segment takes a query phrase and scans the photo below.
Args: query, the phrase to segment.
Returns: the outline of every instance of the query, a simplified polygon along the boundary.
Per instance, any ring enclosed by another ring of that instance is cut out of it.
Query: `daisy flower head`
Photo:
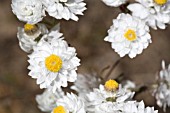
[[[151,42],[151,37],[149,33],[149,27],[141,20],[128,14],[127,14],[122,13],[118,15],[117,19],[115,19],[113,20],[113,24],[108,31],[108,36],[106,36],[104,40],[110,42],[112,47],[115,51],[116,52],[121,56],[119,57],[125,57],[123,56],[127,55],[131,58],[137,57],[136,56],[137,54],[141,54],[144,48],[145,50]]]
[[[13,13],[17,16],[18,19],[29,24],[35,24],[41,21],[45,15],[45,11],[42,4],[41,0],[12,0],[12,4],[11,5]]]
[[[165,29],[166,28],[166,24],[169,24],[170,22],[170,1],[168,0],[135,0],[139,3],[130,4],[128,7],[128,8],[132,13],[132,15],[141,19],[145,21],[147,25],[148,25],[154,29],[155,29],[156,31],[157,27],[161,29]]]
[[[121,84],[119,84],[115,81],[114,80],[110,80],[106,82],[104,86],[102,85],[99,86],[99,89],[95,88],[94,89],[94,90],[86,95],[87,111],[90,113],[101,113],[103,112],[98,112],[97,108],[98,109],[99,109],[103,106],[108,105],[110,103],[114,104],[124,102],[128,100],[131,100],[134,95],[134,92],[132,92],[121,87]],[[113,112],[109,112],[107,113],[111,113]]]
[[[119,7],[121,5],[126,3],[128,1],[126,0],[102,0],[106,5],[114,7]]]
[[[44,112],[51,112],[56,106],[56,101],[64,96],[64,91],[63,93],[62,89],[58,88],[60,89],[57,89],[54,93],[47,89],[43,92],[44,93],[36,96],[36,100],[38,104],[39,109]]]
[[[77,72],[76,74],[77,66],[81,65],[80,64],[80,59],[79,59],[75,56],[77,55],[76,52],[75,48],[71,47],[68,46],[67,42],[62,39],[64,38],[61,38],[62,34],[57,31],[52,31],[47,35],[46,35],[41,39],[45,39],[41,41],[32,49],[34,50],[32,54],[29,55],[29,59],[28,61],[30,64],[28,68],[30,70],[29,75],[33,78],[37,79],[37,84],[41,85],[40,86],[40,88],[50,88],[54,93],[56,89],[62,87],[60,86],[67,87],[67,82],[74,82],[77,78]]]
[[[24,25],[24,28],[18,27],[18,30],[17,37],[19,41],[19,45],[23,51],[28,52],[26,53],[31,53],[34,45],[35,47],[38,42],[38,40],[37,39],[41,37],[43,35],[48,33],[48,30],[44,24],[42,24],[38,23],[37,25],[27,24]]]
[[[83,100],[75,95],[76,94],[70,93],[71,94],[67,93],[67,95],[62,98],[61,98],[56,101],[57,106],[53,109],[51,113],[86,113],[85,110],[85,106]]]
[[[51,16],[57,19],[62,19],[69,20],[71,19],[75,21],[79,21],[77,20],[79,19],[77,15],[83,15],[83,11],[86,10],[86,3],[83,2],[83,0],[42,0],[43,3],[45,7],[45,9],[48,13]]]
[[[154,95],[157,101],[157,104],[159,107],[163,107],[163,110],[166,111],[166,107],[169,107],[170,105],[170,63],[168,67],[165,66],[165,62],[163,60],[162,62],[162,69],[159,74],[159,80],[158,80],[159,82],[157,87],[154,91],[153,95]]]

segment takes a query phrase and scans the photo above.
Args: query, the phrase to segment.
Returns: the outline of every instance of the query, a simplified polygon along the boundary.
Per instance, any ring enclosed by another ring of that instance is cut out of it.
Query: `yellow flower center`
[[[31,24],[25,24],[24,26],[24,30],[27,31],[29,31],[36,28],[36,26]]]
[[[66,113],[66,111],[64,107],[63,106],[59,106],[55,108],[54,107],[53,113]]]
[[[52,72],[57,72],[61,69],[62,65],[62,61],[60,57],[56,55],[53,54],[51,55],[45,59],[45,65],[48,70]]]
[[[129,29],[125,32],[124,36],[127,40],[132,41],[136,40],[137,37],[135,31],[130,29]]]
[[[156,4],[161,5],[162,5],[166,4],[168,0],[154,0]]]
[[[119,85],[115,80],[110,80],[106,81],[105,85],[105,89],[109,91],[116,91],[114,90],[118,89]]]
[[[29,24],[25,24],[24,26],[24,30],[28,35],[32,35],[37,32],[38,28],[36,25]]]

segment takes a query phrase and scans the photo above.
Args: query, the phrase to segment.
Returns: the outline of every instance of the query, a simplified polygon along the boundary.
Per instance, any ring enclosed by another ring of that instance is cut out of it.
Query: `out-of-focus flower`
[[[67,93],[67,95],[60,99],[56,101],[57,106],[55,107],[51,113],[86,113],[85,110],[85,106],[83,100],[75,95],[76,94],[70,93],[72,94]]]
[[[102,0],[106,5],[110,6],[117,7],[121,5],[126,3],[128,1],[126,0]]]
[[[36,100],[38,104],[39,109],[40,109],[44,112],[50,112],[55,108],[57,104],[56,105],[56,101],[64,96],[64,91],[63,93],[62,89],[57,89],[54,93],[47,89],[42,93],[44,94],[38,95],[36,96]]]
[[[95,88],[94,88],[93,92],[91,92],[88,94],[87,95],[86,102],[87,100],[86,104],[87,102],[86,108],[87,106],[87,111],[90,113],[103,113],[98,111],[100,111],[99,109],[104,106],[110,103],[114,104],[124,102],[128,100],[132,99],[133,95],[134,97],[134,92],[129,91],[121,87],[120,83],[119,85],[119,89],[117,83],[116,84],[114,80],[110,80],[105,83],[105,86],[101,85],[100,84],[99,89]],[[107,113],[111,113],[114,111],[109,111],[111,112],[105,112]],[[107,90],[111,88],[115,90]],[[109,107],[104,108],[106,109]]]
[[[136,87],[135,83],[129,80],[125,80],[127,81],[122,82],[122,86],[123,88],[131,90],[136,88]]]
[[[29,75],[33,78],[37,79],[37,84],[40,84],[40,88],[49,88],[53,90],[53,92],[58,88],[62,87],[60,86],[67,87],[67,82],[74,82],[77,78],[77,72],[76,74],[77,66],[81,65],[80,64],[80,58],[79,60],[76,56],[77,54],[75,48],[71,47],[68,46],[67,42],[62,39],[64,38],[59,38],[63,35],[60,33],[57,32],[59,31],[52,31],[47,35],[43,36],[42,40],[33,48],[33,53],[29,55],[29,59],[28,61],[30,64],[28,68],[30,70]],[[45,40],[46,38],[47,40],[47,41]]]
[[[67,20],[71,19],[77,21],[78,21],[78,16],[76,15],[83,15],[83,11],[86,10],[85,4],[86,5],[83,1],[84,0],[42,0],[46,10],[50,16],[51,16],[57,19],[63,19]]]
[[[75,81],[73,86],[71,86],[71,89],[75,90],[75,92],[76,90],[79,96],[80,97],[84,98],[87,92],[88,93],[90,92],[94,90],[92,89],[95,88],[99,87],[100,82],[101,84],[101,79],[95,75],[83,74],[85,75],[80,74],[79,73],[76,81]]]
[[[159,81],[158,86],[154,91],[153,95],[154,95],[157,101],[157,105],[164,108],[163,109],[165,112],[166,110],[167,105],[169,108],[170,104],[170,63],[169,65],[166,69],[165,63],[166,62],[162,61],[162,69],[159,74],[159,78],[158,81]]]
[[[124,57],[126,54],[129,55],[130,58],[132,58],[136,57],[137,54],[141,54],[144,48],[145,50],[151,42],[151,37],[149,33],[149,27],[141,20],[128,14],[124,14],[122,13],[117,17],[118,18],[113,20],[113,24],[108,31],[108,35],[104,40],[112,43],[112,47],[115,51],[116,52],[121,56],[119,57]]]
[[[48,31],[48,30],[44,24],[30,25],[32,24],[25,24],[24,28],[18,27],[18,30],[17,37],[19,41],[19,44],[22,50],[28,53],[31,53],[33,48],[33,46],[35,46],[38,42],[39,41],[35,39],[41,38],[41,36],[49,32]]]
[[[12,0],[12,4],[11,5],[13,13],[16,15],[19,20],[26,22],[30,24],[35,24],[41,21],[45,15],[45,11],[42,4],[41,0]]]
[[[135,0],[140,3],[129,4],[128,8],[132,13],[132,15],[141,19],[145,21],[147,25],[148,25],[154,29],[157,29],[158,26],[160,29],[164,29],[166,28],[166,24],[170,23],[170,1],[168,0]]]

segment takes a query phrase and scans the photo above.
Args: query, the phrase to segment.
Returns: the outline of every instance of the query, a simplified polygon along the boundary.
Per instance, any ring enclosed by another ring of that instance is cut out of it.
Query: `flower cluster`
[[[51,18],[61,20],[61,19],[78,21],[79,19],[78,15],[83,15],[83,13],[86,9],[86,3],[82,0],[12,0],[12,5],[11,3],[12,10],[19,20],[25,22],[24,28],[19,26],[17,36],[21,49],[28,54],[29,71],[28,75],[35,79],[37,84],[39,85],[41,89],[46,88],[42,94],[36,96],[36,100],[38,104],[39,109],[44,112],[55,113],[140,113],[155,113],[159,112],[152,107],[145,107],[143,100],[140,103],[133,99],[135,92],[130,89],[135,89],[136,85],[132,82],[128,81],[123,85],[114,80],[105,81],[109,78],[104,79],[97,76],[77,74],[77,70],[80,65],[80,60],[77,56],[76,50],[74,47],[70,47],[68,43],[64,40],[64,36],[60,31],[60,23],[56,24],[56,20],[54,23],[50,20]],[[108,31],[108,35],[103,40],[110,42],[113,49],[122,57],[128,55],[131,59],[142,53],[152,42],[149,26],[156,30],[157,28],[164,29],[166,28],[166,24],[170,23],[170,0],[136,0],[137,3],[129,4],[129,0],[101,0],[107,5],[113,7],[118,7],[123,11],[117,17],[116,19],[113,19],[113,24]],[[153,94],[156,98],[158,105],[166,110],[166,106],[170,106],[170,64],[167,69],[164,62],[162,62],[162,69],[159,75],[159,82]],[[67,84],[69,82],[73,82],[72,86]],[[69,89],[70,93],[67,92]]]
[[[116,52],[121,56],[119,57],[125,57],[123,56],[127,55],[131,58],[137,57],[135,56],[143,52],[143,49],[146,49],[151,42],[151,37],[149,33],[149,26],[156,30],[157,28],[164,29],[166,28],[166,24],[170,24],[170,1],[168,0],[135,0],[138,2],[136,3],[129,4],[126,0],[102,0],[106,5],[111,6],[117,7],[119,6],[121,10],[123,10],[124,13],[118,15],[117,19],[113,19],[113,24],[108,31],[108,36],[103,40],[110,42],[111,42],[111,46],[114,50]],[[130,14],[124,14],[128,12]]]
[[[36,99],[39,105],[39,107],[42,111],[49,112],[50,109],[52,113],[140,113],[157,113],[159,112],[152,107],[146,107],[146,109],[143,101],[139,102],[136,101],[132,99],[135,93],[123,87],[114,80],[109,80],[105,82],[105,85],[100,84],[98,88],[84,92],[84,96],[76,96],[76,95],[72,93],[68,93],[65,95],[63,95],[63,91],[59,90],[53,93],[51,91],[51,93],[47,90],[42,94],[37,96]],[[91,86],[90,84],[86,84],[85,88],[89,90]],[[87,81],[86,76],[89,76],[87,75],[86,74],[85,77],[80,77],[83,79],[80,81]],[[82,83],[81,82],[77,82],[74,87],[82,85]],[[79,76],[84,76],[83,74]],[[77,92],[80,93],[82,92]]]

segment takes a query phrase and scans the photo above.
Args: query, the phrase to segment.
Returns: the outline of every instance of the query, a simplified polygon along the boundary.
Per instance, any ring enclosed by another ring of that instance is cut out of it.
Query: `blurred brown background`
[[[21,22],[18,21],[11,11],[11,0],[0,0],[0,65],[0,113],[41,113],[38,109],[35,100],[35,95],[42,92],[36,84],[36,81],[32,79],[26,74],[28,74],[27,65],[28,67],[27,58],[27,54],[22,51],[19,46],[16,36],[18,26],[22,26]],[[78,72],[83,73],[92,72],[96,72],[100,76],[104,77],[108,70],[110,66],[114,64],[120,58],[111,48],[110,43],[104,42],[103,38],[107,35],[107,31],[112,24],[112,19],[116,18],[120,11],[116,8],[112,8],[107,6],[99,0],[85,0],[88,9],[85,11],[84,16],[81,16],[79,22],[67,21],[61,21],[61,29],[64,34],[66,40],[73,46],[77,49],[78,56],[81,58],[81,65],[79,68]],[[122,58],[119,65],[113,70],[109,77],[110,78],[114,78],[120,74],[123,73],[126,78],[131,80],[138,84],[151,84],[155,82],[155,75],[161,68],[161,62],[163,59],[168,63],[170,63],[170,24],[166,30],[159,30],[155,31],[151,29],[152,41],[154,42],[140,55],[139,55],[133,60],[127,57]],[[151,95],[149,91],[145,91],[135,98],[139,101],[143,99],[147,106],[154,105],[155,100]],[[109,67],[103,72],[100,71],[105,68],[105,67]],[[160,109],[160,108],[156,106],[156,109]],[[161,109],[158,113],[162,113]],[[170,111],[167,110],[167,113],[169,113]]]

